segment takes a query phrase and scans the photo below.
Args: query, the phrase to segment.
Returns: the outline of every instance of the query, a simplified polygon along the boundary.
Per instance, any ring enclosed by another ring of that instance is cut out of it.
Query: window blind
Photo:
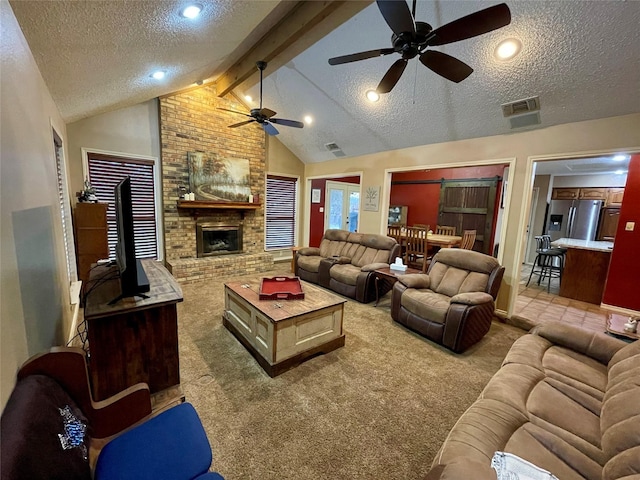
[[[295,245],[297,178],[267,175],[266,194],[265,210],[266,214],[265,223],[265,249],[268,250],[288,248]]]
[[[131,179],[133,212],[134,222],[134,234],[137,258],[157,258],[157,241],[154,188],[154,162],[150,160],[144,160],[123,158],[94,153],[88,153],[88,160],[89,180],[100,202],[109,204],[107,211],[108,239],[111,260],[115,258],[115,245],[117,241],[117,230],[115,218],[115,208],[114,187],[128,175]]]

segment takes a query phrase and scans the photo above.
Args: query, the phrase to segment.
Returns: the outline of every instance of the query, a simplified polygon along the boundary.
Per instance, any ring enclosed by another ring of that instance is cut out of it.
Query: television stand
[[[183,300],[181,288],[168,270],[159,262],[152,260],[141,260],[151,285],[145,296],[138,293],[134,296],[115,300],[121,292],[119,279],[114,274],[112,279],[97,285],[86,298],[84,315],[90,351],[89,369],[94,401],[103,400],[139,382],[147,383],[151,393],[180,390],[177,320],[177,304]],[[118,266],[98,266],[91,271],[91,280],[106,278],[118,271]]]
[[[125,298],[134,297],[139,297],[146,300],[150,298],[150,297],[142,293],[137,293],[135,294],[130,296],[126,296],[126,297],[122,294],[119,295],[110,301],[109,301],[107,305],[111,306],[117,303],[121,300]]]

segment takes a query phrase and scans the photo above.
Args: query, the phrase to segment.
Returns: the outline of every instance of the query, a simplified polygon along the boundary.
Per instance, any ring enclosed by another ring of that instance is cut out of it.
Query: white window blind
[[[53,137],[56,164],[58,195],[59,204],[61,215],[67,273],[69,282],[75,281],[76,273],[75,262],[76,264],[75,252],[71,230],[71,204],[67,186],[65,166],[62,145],[62,141],[54,130]]]
[[[89,180],[100,202],[110,204],[107,210],[108,238],[111,259],[115,259],[115,246],[117,239],[117,229],[115,220],[114,195],[114,187],[128,175],[131,179],[132,198],[134,222],[134,234],[137,258],[154,258],[158,256],[154,192],[154,162],[150,160],[123,158],[89,152],[88,159]]]
[[[267,177],[265,211],[266,212],[265,225],[265,250],[281,249],[291,247],[295,245],[296,216],[296,204],[297,182],[296,178],[268,175]]]

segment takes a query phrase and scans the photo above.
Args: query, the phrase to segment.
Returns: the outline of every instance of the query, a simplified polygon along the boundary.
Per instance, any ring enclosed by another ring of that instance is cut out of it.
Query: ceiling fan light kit
[[[411,12],[406,2],[391,0],[377,0],[377,5],[384,19],[393,32],[391,38],[392,47],[366,51],[332,58],[328,61],[331,66],[397,53],[402,57],[392,64],[383,77],[376,90],[379,94],[388,93],[393,89],[401,77],[409,61],[417,56],[423,65],[448,80],[458,83],[467,78],[474,71],[469,65],[445,53],[428,49],[430,47],[444,45],[481,35],[503,27],[509,24],[511,20],[510,10],[504,3],[481,10],[448,23],[434,30],[428,23],[415,20],[416,0],[413,1],[413,8]]]
[[[262,103],[263,97],[262,93],[263,81],[263,72],[267,65],[265,61],[257,61],[256,65],[260,72],[260,104],[259,108],[252,108],[249,113],[241,112],[220,107],[217,109],[250,117],[250,119],[230,125],[227,128],[235,128],[256,122],[261,126],[268,135],[274,136],[280,133],[273,124],[276,124],[290,127],[303,128],[304,124],[298,121],[278,118],[274,118],[276,112],[267,108],[263,108]]]

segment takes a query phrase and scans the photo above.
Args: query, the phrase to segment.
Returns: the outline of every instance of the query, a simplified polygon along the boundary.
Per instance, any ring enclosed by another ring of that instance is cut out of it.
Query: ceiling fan
[[[276,112],[267,108],[262,108],[262,94],[263,72],[267,65],[267,63],[263,61],[259,61],[255,63],[260,72],[260,107],[258,108],[251,109],[249,114],[224,108],[218,108],[222,110],[251,117],[251,119],[227,126],[230,128],[236,128],[251,123],[255,122],[259,123],[267,134],[272,135],[278,135],[279,133],[277,129],[271,123],[298,128],[303,128],[304,124],[298,121],[278,118],[273,118]]]
[[[416,0],[413,1],[412,12],[405,1],[377,0],[378,7],[383,17],[393,32],[391,39],[393,47],[373,50],[332,58],[328,61],[330,65],[337,65],[395,53],[401,54],[402,58],[398,60],[389,68],[376,89],[377,93],[389,93],[399,80],[406,67],[409,60],[419,55],[420,62],[429,69],[449,80],[458,83],[465,79],[473,72],[472,68],[463,62],[447,54],[433,50],[428,50],[427,47],[444,45],[487,33],[509,24],[511,20],[510,10],[506,4],[500,4],[476,12],[453,21],[434,30],[427,22],[415,21]]]

